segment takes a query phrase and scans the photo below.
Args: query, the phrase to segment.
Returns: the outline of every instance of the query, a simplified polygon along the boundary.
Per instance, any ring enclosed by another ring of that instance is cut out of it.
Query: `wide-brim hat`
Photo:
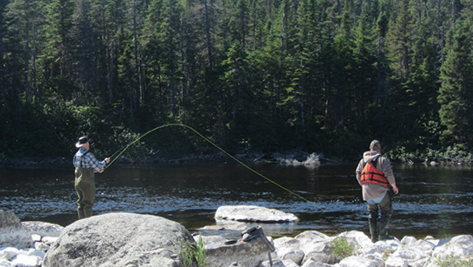
[[[88,137],[84,136],[81,137],[77,140],[79,141],[75,143],[75,146],[78,148],[82,147],[82,146],[88,142],[89,142],[89,141]]]

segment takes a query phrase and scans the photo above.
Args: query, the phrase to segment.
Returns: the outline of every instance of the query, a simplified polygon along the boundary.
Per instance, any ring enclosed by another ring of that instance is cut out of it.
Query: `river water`
[[[366,204],[361,200],[361,189],[356,181],[354,172],[357,163],[339,164],[324,164],[316,168],[270,164],[248,165],[254,172],[238,164],[113,165],[101,174],[96,174],[97,197],[94,209],[95,214],[114,212],[129,212],[158,215],[180,223],[190,231],[206,226],[219,224],[214,219],[215,210],[221,205],[257,205],[293,213],[301,219],[296,223],[262,224],[265,234],[275,236],[293,236],[306,230],[316,230],[331,235],[351,230],[368,231]],[[400,193],[394,200],[394,213],[389,233],[399,238],[407,235],[422,238],[428,235],[438,238],[473,233],[473,167],[426,166],[422,165],[407,166],[399,164],[393,167]],[[0,170],[0,209],[12,211],[22,220],[37,220],[55,223],[65,226],[76,220],[76,196],[73,186],[73,168],[14,168]]]

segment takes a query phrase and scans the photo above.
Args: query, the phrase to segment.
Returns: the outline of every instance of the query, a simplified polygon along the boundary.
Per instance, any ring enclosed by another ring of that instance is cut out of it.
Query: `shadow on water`
[[[96,175],[97,195],[94,213],[129,212],[158,215],[180,223],[191,231],[205,226],[218,224],[214,218],[215,210],[221,205],[257,205],[293,213],[299,217],[300,222],[283,224],[263,224],[266,235],[280,236],[284,235],[293,236],[306,230],[316,230],[332,235],[351,230],[368,231],[366,205],[361,199],[361,190],[356,181],[354,171],[356,164],[331,164],[312,169],[301,166],[286,166],[269,164],[251,165],[253,169],[286,188],[312,202],[308,202],[256,175],[244,167],[236,164],[186,164],[164,165],[114,165],[103,173]],[[401,194],[395,197],[393,218],[390,233],[400,238],[406,235],[422,238],[429,234],[437,238],[473,233],[472,190],[473,169],[469,167],[417,166],[394,165],[393,167]],[[73,187],[73,168],[17,168],[13,169],[0,169],[0,208],[15,212],[21,220],[38,220],[67,225],[76,220],[76,196]]]

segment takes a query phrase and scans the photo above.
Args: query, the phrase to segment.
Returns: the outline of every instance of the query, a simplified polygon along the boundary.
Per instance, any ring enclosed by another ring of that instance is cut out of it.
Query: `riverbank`
[[[406,266],[417,267],[431,267],[448,266],[465,267],[473,265],[473,237],[469,235],[462,235],[441,239],[430,237],[419,239],[406,235],[402,239],[379,241],[373,244],[369,237],[358,231],[346,231],[336,235],[328,236],[317,231],[306,231],[294,237],[279,237],[274,239],[268,235],[268,243],[263,245],[256,256],[255,249],[248,250],[248,245],[254,248],[259,246],[256,240],[266,238],[264,234],[253,241],[245,242],[241,240],[231,242],[220,235],[194,235],[197,251],[200,251],[205,259],[205,266],[218,266],[214,264],[223,260],[228,264],[221,266],[234,266],[233,253],[246,253],[245,261],[253,263],[241,265],[251,267],[266,267],[270,266],[291,267],[306,267],[310,266],[341,267],[353,266],[360,267],[402,267]],[[142,225],[142,220],[162,221],[165,225],[170,223],[156,216],[118,213],[97,216],[79,221],[65,228],[53,224],[41,222],[22,222],[20,227],[14,215],[9,216],[18,227],[13,227],[10,223],[10,236],[22,236],[25,240],[29,238],[31,246],[5,246],[5,235],[0,236],[0,266],[5,267],[22,266],[26,267],[61,266],[52,264],[61,254],[70,256],[70,262],[75,264],[93,261],[95,267],[114,258],[113,266],[128,266],[128,262],[133,262],[138,266],[170,266],[172,265],[148,265],[144,261],[160,254],[153,246],[162,241],[168,245],[170,237],[157,234],[152,240],[136,252],[132,248],[140,247],[140,239],[135,238],[144,232],[135,225]],[[171,260],[184,256],[174,247],[159,247],[161,251],[168,251]],[[6,233],[5,224],[2,220],[3,229],[0,233]],[[47,265],[42,261],[50,254]],[[138,243],[129,244],[129,238]],[[55,253],[47,253],[50,249],[55,249]],[[181,231],[164,231],[169,234]],[[125,239],[121,238],[125,233],[129,237]],[[13,242],[21,242],[18,237]],[[109,249],[112,242],[114,250]],[[129,231],[134,232],[130,237]],[[119,240],[125,241],[122,245]],[[207,254],[210,250],[214,253]],[[180,264],[172,266],[184,266]],[[232,253],[228,254],[231,248]]]
[[[190,154],[174,157],[167,157],[153,156],[136,158],[122,157],[115,159],[112,158],[114,164],[169,164],[192,163],[226,163],[239,161],[246,163],[264,163],[275,164],[298,165],[317,165],[323,162],[341,162],[334,159],[326,159],[323,155],[315,153],[311,153],[300,150],[292,150],[292,151],[268,153],[249,152],[232,155],[228,155],[222,152],[210,154]],[[25,157],[23,158],[16,158],[0,159],[0,167],[67,167],[72,165],[72,158],[58,157]]]

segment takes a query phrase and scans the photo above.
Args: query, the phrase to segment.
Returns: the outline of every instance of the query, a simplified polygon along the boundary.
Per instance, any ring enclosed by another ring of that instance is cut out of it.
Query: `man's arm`
[[[382,165],[381,163],[382,168],[381,170],[384,174],[388,180],[388,181],[392,187],[395,194],[399,194],[399,190],[396,184],[396,180],[393,173],[390,162],[389,161],[386,157],[383,156],[381,159]]]

